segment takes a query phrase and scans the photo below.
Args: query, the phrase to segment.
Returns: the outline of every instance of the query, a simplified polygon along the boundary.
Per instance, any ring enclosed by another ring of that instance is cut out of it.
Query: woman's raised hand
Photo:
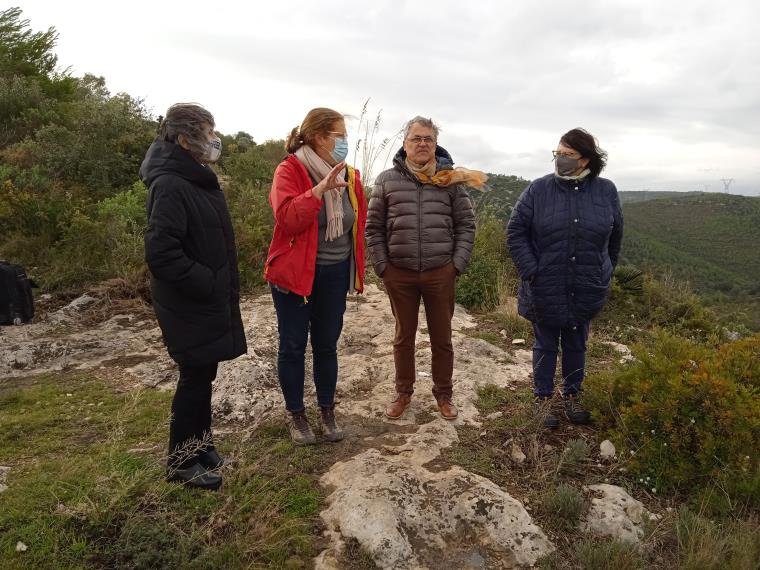
[[[339,173],[345,168],[345,161],[342,161],[334,166],[331,170],[312,190],[312,194],[318,198],[321,199],[324,193],[333,189],[347,187],[348,183],[339,177]]]

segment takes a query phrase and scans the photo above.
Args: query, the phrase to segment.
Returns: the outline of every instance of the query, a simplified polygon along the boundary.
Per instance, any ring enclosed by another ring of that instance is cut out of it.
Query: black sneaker
[[[186,468],[169,468],[167,472],[167,481],[178,481],[183,483],[187,486],[210,490],[216,490],[222,485],[222,477],[218,474],[207,470],[201,463],[196,463]]]
[[[323,435],[328,441],[333,442],[341,441],[344,437],[343,431],[338,425],[335,418],[334,407],[320,407],[321,413],[321,418]]]
[[[308,422],[305,411],[299,412],[287,412],[287,424],[292,441],[298,445],[311,445],[316,443],[316,438]]]
[[[197,456],[201,464],[208,470],[215,470],[221,468],[225,463],[223,458],[222,458],[214,447],[210,447],[205,450],[198,452]]]
[[[534,401],[534,416],[537,421],[541,422],[543,426],[549,429],[556,429],[559,425],[559,420],[551,411],[552,397],[536,397]]]
[[[567,395],[563,396],[564,413],[566,417],[572,424],[581,425],[589,424],[591,420],[591,414],[581,406],[580,399],[580,393],[573,395]]]

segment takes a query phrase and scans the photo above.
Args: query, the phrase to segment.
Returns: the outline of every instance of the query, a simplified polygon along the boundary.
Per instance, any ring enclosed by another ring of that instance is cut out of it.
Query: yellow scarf
[[[433,160],[424,166],[420,167],[406,159],[405,162],[410,171],[423,183],[429,183],[437,186],[444,187],[456,184],[463,184],[470,187],[477,188],[482,188],[485,184],[488,178],[486,174],[480,171],[472,170],[460,167],[454,169],[435,171],[436,162]]]

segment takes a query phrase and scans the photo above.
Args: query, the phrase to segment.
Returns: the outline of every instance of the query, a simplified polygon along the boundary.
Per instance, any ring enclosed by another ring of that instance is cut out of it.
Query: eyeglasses
[[[571,153],[554,150],[553,149],[552,153],[552,157],[556,159],[559,156],[567,157],[569,158],[576,159],[576,160],[581,158],[580,154],[576,152],[575,153]]]
[[[423,137],[415,136],[407,139],[405,139],[414,145],[418,145],[422,143],[426,144],[431,144],[435,143],[435,138],[428,136]]]

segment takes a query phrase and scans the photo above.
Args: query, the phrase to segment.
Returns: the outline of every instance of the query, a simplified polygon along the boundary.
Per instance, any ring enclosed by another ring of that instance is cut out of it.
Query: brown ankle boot
[[[343,431],[338,425],[335,418],[334,410],[334,406],[332,407],[320,407],[321,413],[322,430],[325,438],[326,439],[331,442],[336,442],[341,441],[344,437]]]
[[[286,417],[287,424],[292,441],[298,445],[311,445],[316,443],[316,438],[308,422],[305,412],[287,412]]]
[[[411,400],[411,394],[402,393],[398,393],[396,399],[386,408],[385,413],[386,417],[393,419],[397,419],[401,417],[406,409],[409,405]]]
[[[458,415],[458,411],[456,407],[452,402],[450,397],[441,397],[437,399],[437,404],[442,417],[447,420],[452,420],[456,419]]]

